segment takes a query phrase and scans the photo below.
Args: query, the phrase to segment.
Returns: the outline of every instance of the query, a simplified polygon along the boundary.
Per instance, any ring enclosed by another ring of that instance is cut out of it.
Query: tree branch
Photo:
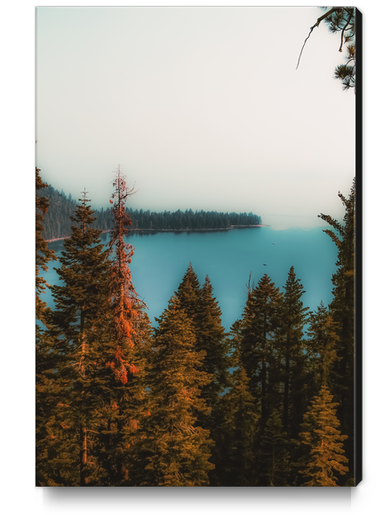
[[[317,21],[310,29],[310,31],[307,37],[304,42],[300,52],[297,64],[296,69],[297,70],[299,66],[301,58],[304,48],[314,29],[315,28],[319,26],[321,22],[331,14],[336,11],[340,9],[340,7],[334,7],[317,19]]]
[[[351,16],[349,16],[349,18],[344,28],[342,29],[341,34],[341,42],[339,50],[339,52],[342,52],[343,42],[344,35],[345,31],[349,24],[351,19]]]

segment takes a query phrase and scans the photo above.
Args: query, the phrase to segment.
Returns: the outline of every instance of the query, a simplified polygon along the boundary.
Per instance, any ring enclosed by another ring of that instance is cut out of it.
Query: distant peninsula
[[[193,211],[192,209],[171,211],[157,212],[149,210],[126,208],[127,213],[131,216],[133,224],[129,232],[136,232],[140,234],[151,234],[161,232],[194,232],[227,231],[235,229],[258,228],[263,226],[261,216],[251,213],[244,213],[208,211]],[[65,239],[70,236],[72,223],[70,217],[74,214],[77,204],[71,195],[66,196],[64,192],[59,192],[50,185],[40,194],[48,198],[50,206],[45,216],[43,237],[49,242]],[[95,210],[94,215],[97,219],[92,226],[108,233],[112,228],[112,215],[110,207]]]

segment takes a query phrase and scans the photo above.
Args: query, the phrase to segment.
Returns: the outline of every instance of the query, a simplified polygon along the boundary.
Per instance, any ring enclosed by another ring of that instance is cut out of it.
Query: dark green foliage
[[[47,190],[45,192],[50,204],[50,208],[44,221],[44,227],[43,238],[46,240],[56,238],[61,238],[65,236],[69,236],[72,232],[72,222],[70,217],[74,215],[78,203],[74,200],[67,198],[64,193],[61,193],[55,189],[49,184]]]
[[[216,467],[210,474],[215,486],[251,486],[256,484],[256,478],[260,464],[256,461],[255,440],[259,418],[259,413],[256,406],[256,401],[250,392],[248,385],[249,380],[243,367],[239,363],[232,375],[230,390],[222,398],[217,408],[217,416],[219,421],[214,456]]]
[[[266,273],[254,289],[249,293],[244,312],[241,328],[240,353],[241,361],[249,379],[249,388],[252,395],[260,404],[261,419],[260,426],[262,432],[271,411],[275,405],[279,403],[279,355],[277,341],[277,333],[279,326],[279,315],[283,298],[282,295]]]
[[[144,304],[135,292],[129,268],[134,249],[123,240],[128,230],[140,223],[141,217],[132,223],[124,203],[132,191],[127,189],[124,176],[118,168],[111,214],[112,228],[108,254],[100,240],[100,230],[93,227],[106,219],[103,209],[97,219],[84,197],[74,211],[71,235],[66,241],[57,271],[62,283],[51,288],[56,307],[51,313],[39,300],[46,283],[38,275],[51,257],[42,235],[42,222],[49,203],[43,196],[37,198],[37,316],[47,327],[37,329],[37,412],[37,485],[66,486],[284,486],[292,485],[327,486],[354,484],[353,423],[354,398],[355,208],[355,184],[348,199],[339,194],[346,210],[343,224],[324,214],[319,215],[332,227],[325,231],[338,247],[337,271],[333,277],[333,300],[328,309],[322,304],[308,316],[302,301],[304,289],[291,266],[282,294],[266,273],[255,287],[249,280],[247,300],[242,318],[235,322],[227,336],[221,324],[221,313],[208,275],[202,287],[190,264],[173,298],[160,318],[153,336]],[[176,212],[185,227],[197,220],[196,213]],[[154,227],[160,223],[154,213],[148,212],[142,223]],[[44,187],[37,170],[37,189]],[[166,212],[161,220],[166,224],[170,218]],[[307,336],[303,331],[308,322]]]
[[[62,281],[61,285],[51,287],[56,307],[50,318],[51,326],[50,332],[53,355],[56,359],[54,375],[56,384],[62,384],[62,391],[58,398],[54,418],[59,431],[58,441],[66,441],[65,454],[71,469],[79,471],[78,482],[74,474],[64,481],[72,481],[68,485],[93,483],[96,464],[90,455],[95,433],[95,413],[101,403],[94,393],[95,385],[93,381],[94,373],[97,366],[95,351],[96,342],[103,331],[99,320],[104,318],[108,305],[108,297],[107,276],[110,265],[108,258],[108,251],[104,251],[99,237],[101,232],[90,227],[94,219],[92,211],[84,195],[73,217],[72,236],[64,242],[64,250],[59,260],[62,266],[56,270]],[[52,466],[57,465],[58,455]]]
[[[334,362],[332,373],[336,376],[332,386],[332,392],[339,405],[337,413],[340,420],[343,434],[347,435],[346,452],[352,471],[355,471],[354,460],[354,412],[355,408],[354,397],[355,371],[355,303],[356,299],[355,284],[356,277],[355,264],[356,240],[355,236],[356,226],[356,184],[354,179],[348,199],[340,193],[338,195],[345,208],[344,220],[342,224],[328,215],[321,214],[320,217],[332,227],[323,232],[329,235],[338,248],[337,271],[332,277],[333,291],[333,299],[330,305],[330,312],[336,325],[337,343],[336,341],[337,358]]]
[[[226,229],[233,225],[239,226],[258,225],[262,223],[261,217],[252,213],[225,213],[213,211],[194,211],[190,209],[183,211],[179,210],[175,211],[154,212],[149,210],[126,208],[126,212],[132,220],[134,229],[143,229],[159,231],[164,230],[191,230],[214,229]],[[76,207],[76,202],[53,188],[49,184],[46,194],[51,206],[51,208],[44,221],[44,240],[62,238],[71,234],[71,226],[70,217],[74,214]],[[114,225],[111,208],[102,208],[95,211],[96,220],[91,227],[106,231],[113,229]]]
[[[323,384],[333,389],[333,385],[337,384],[337,378],[335,374],[335,363],[338,358],[337,353],[337,349],[339,338],[337,334],[337,325],[333,319],[331,312],[324,305],[322,301],[316,312],[311,313],[309,319],[308,342],[307,350],[310,372],[312,376],[311,381],[317,392]]]
[[[341,40],[339,51],[342,52],[343,46],[346,45],[346,63],[336,67],[334,77],[342,82],[343,89],[345,90],[356,87],[356,67],[355,63],[356,55],[356,9],[353,7],[335,7],[327,11],[328,14],[324,20],[331,33],[340,33]]]
[[[300,423],[305,407],[303,403],[304,393],[303,377],[305,356],[304,351],[304,342],[303,338],[308,308],[304,307],[301,297],[305,292],[300,280],[297,280],[293,265],[289,271],[287,280],[284,289],[284,295],[280,310],[279,333],[279,342],[281,346],[281,377],[283,384],[284,391],[283,396],[283,427],[290,437],[297,437],[297,429]]]
[[[225,213],[213,211],[194,211],[190,209],[184,211],[178,210],[174,212],[166,211],[161,213],[153,212],[149,210],[144,211],[145,210],[134,210],[129,212],[136,228],[144,229],[163,230],[191,230],[214,229],[224,229],[228,228],[232,225],[258,225],[262,223],[261,217],[252,213]]]
[[[203,360],[203,370],[212,376],[211,382],[202,389],[202,396],[207,402],[207,404],[213,408],[218,401],[220,396],[228,385],[228,370],[229,366],[228,351],[224,329],[221,323],[221,310],[213,294],[213,289],[209,277],[207,276],[204,284],[199,293],[198,308],[198,313],[196,328],[196,334],[197,350],[205,351],[205,357]]]
[[[37,346],[36,359],[36,486],[60,486],[75,485],[79,484],[78,454],[79,450],[77,435],[73,430],[70,421],[72,417],[72,411],[67,401],[69,389],[69,381],[63,378],[58,369],[63,363],[59,358],[56,340],[52,338],[47,330],[43,331],[37,328],[36,333]]]
[[[36,229],[35,233],[36,243],[36,256],[35,260],[36,272],[36,319],[43,323],[47,322],[48,309],[45,303],[41,300],[40,295],[44,292],[47,285],[46,281],[41,277],[39,275],[40,271],[48,271],[48,262],[57,259],[53,250],[49,250],[43,235],[45,219],[48,215],[49,201],[47,197],[43,196],[40,190],[47,188],[49,186],[43,182],[40,176],[40,169],[35,168],[36,180]]]
[[[261,469],[260,482],[261,486],[288,486],[289,482],[290,466],[289,443],[287,435],[283,428],[280,412],[276,407],[270,415],[266,424],[264,433],[260,445],[260,465]]]
[[[63,284],[51,287],[56,307],[52,320],[53,324],[66,334],[67,338],[75,343],[80,342],[80,336],[85,330],[92,329],[96,317],[103,304],[108,303],[107,274],[109,267],[108,252],[100,242],[101,231],[90,227],[94,219],[91,208],[83,199],[82,203],[77,207],[75,215],[70,218],[75,223],[72,227],[72,236],[64,242],[64,250],[59,260],[62,266],[55,269]]]
[[[314,25],[310,28],[310,32],[305,40],[299,56],[297,67],[299,66],[302,53],[304,48],[314,29],[318,27],[322,22],[328,26],[331,33],[340,33],[340,42],[339,51],[342,52],[345,44],[346,46],[346,60],[345,64],[337,66],[334,73],[334,78],[341,80],[342,84],[344,90],[355,88],[356,80],[356,8],[352,7],[320,7],[326,11],[323,15],[319,17]]]

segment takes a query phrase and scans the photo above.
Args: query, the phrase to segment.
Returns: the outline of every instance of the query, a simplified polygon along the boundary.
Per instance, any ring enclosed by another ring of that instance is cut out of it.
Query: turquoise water
[[[210,278],[216,298],[222,311],[222,323],[227,330],[242,314],[246,299],[247,286],[250,272],[256,285],[265,272],[281,290],[286,281],[290,267],[294,266],[296,274],[301,281],[306,292],[303,296],[303,303],[314,311],[321,301],[326,305],[331,301],[331,278],[336,269],[337,250],[330,238],[320,228],[275,230],[271,226],[262,228],[240,229],[222,232],[134,234],[127,237],[127,241],[134,246],[134,255],[130,266],[134,286],[140,297],[146,302],[150,319],[155,326],[155,318],[161,315],[182,279],[190,262],[202,285],[207,274]],[[50,270],[44,275],[49,284],[59,284],[57,275],[53,268],[59,266],[59,262],[51,263]],[[62,249],[62,241],[48,244],[59,255]],[[52,306],[50,294],[46,294],[44,300]],[[108,242],[109,234],[102,234],[103,241]]]

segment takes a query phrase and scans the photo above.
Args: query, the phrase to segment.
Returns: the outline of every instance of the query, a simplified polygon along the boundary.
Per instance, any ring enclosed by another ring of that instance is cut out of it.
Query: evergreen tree
[[[201,397],[206,401],[209,411],[198,416],[198,424],[202,427],[208,429],[212,440],[216,441],[219,437],[219,432],[218,405],[229,380],[228,376],[229,360],[224,328],[221,323],[221,311],[216,300],[213,295],[213,289],[209,277],[206,276],[204,284],[201,288],[198,279],[190,263],[185,275],[177,290],[176,294],[182,308],[192,323],[196,338],[195,349],[202,352],[204,356],[200,369],[210,375],[212,380],[201,389]],[[214,454],[217,447],[213,446],[211,462],[215,462]],[[216,476],[216,472],[211,471],[211,478]]]
[[[355,88],[356,82],[356,8],[352,7],[334,7],[326,12],[325,24],[327,25],[331,33],[341,33],[341,41],[339,49],[341,53],[344,45],[346,45],[346,63],[336,66],[334,77],[342,82],[343,89],[346,90],[351,88]]]
[[[50,417],[54,410],[55,404],[53,393],[57,387],[53,375],[55,364],[52,358],[52,343],[47,333],[47,329],[36,324],[36,485],[57,484],[50,476],[50,463],[53,455],[54,441],[50,426]],[[56,259],[54,251],[49,250],[46,242],[43,237],[43,221],[49,207],[49,200],[42,195],[38,195],[39,191],[47,187],[40,177],[39,169],[35,167],[36,183],[36,274],[36,319],[43,324],[47,324],[50,311],[40,297],[47,285],[46,281],[39,276],[40,270],[48,271],[48,261]]]
[[[270,415],[266,424],[265,429],[260,446],[260,453],[261,479],[260,484],[264,486],[288,486],[290,467],[289,443],[286,431],[284,431],[279,410],[275,408]]]
[[[254,447],[259,417],[256,401],[250,392],[248,384],[249,380],[243,367],[239,362],[232,374],[230,391],[223,396],[217,410],[217,415],[219,420],[218,433],[216,440],[216,451],[214,455],[217,470],[212,470],[213,485],[220,486],[251,486],[256,484],[257,474],[260,465],[255,460],[256,455]]]
[[[335,369],[334,364],[338,358],[337,353],[338,337],[337,332],[338,328],[332,317],[330,312],[324,305],[322,301],[316,311],[310,314],[309,321],[307,354],[310,365],[310,373],[312,377],[311,381],[317,392],[323,384],[331,388],[341,380],[335,376]]]
[[[338,249],[337,270],[332,278],[333,290],[333,299],[330,305],[330,310],[337,329],[337,355],[338,359],[334,361],[333,372],[336,378],[336,382],[333,386],[333,393],[339,405],[338,414],[341,424],[342,432],[348,436],[346,444],[346,451],[353,475],[355,475],[354,429],[355,413],[354,393],[355,383],[355,312],[356,294],[355,287],[356,273],[355,269],[356,225],[356,184],[354,179],[348,199],[340,193],[338,195],[345,208],[343,223],[339,222],[328,215],[320,214],[320,217],[332,227],[323,231],[332,239]]]
[[[136,452],[140,445],[139,441],[142,436],[141,425],[147,411],[145,375],[145,361],[150,351],[150,322],[144,310],[145,305],[138,297],[133,285],[129,267],[133,253],[133,247],[124,241],[132,222],[125,208],[126,201],[133,191],[126,186],[126,179],[119,166],[113,183],[114,191],[111,198],[114,227],[111,232],[109,247],[112,257],[109,275],[109,314],[106,333],[98,358],[102,364],[100,370],[101,398],[104,406],[100,420],[100,453],[104,461],[105,481],[106,485],[135,485],[139,474]]]
[[[198,279],[190,262],[190,264],[180,284],[176,293],[180,305],[193,325],[196,338],[196,350],[205,352],[205,358],[202,364],[202,369],[209,374],[211,374],[212,379],[210,383],[203,388],[202,396],[211,407],[217,401],[219,395],[224,389],[227,382],[228,367],[227,346],[225,340],[225,332],[221,322],[221,310],[213,294],[213,288],[208,275],[205,279],[204,285],[200,287]]]
[[[35,235],[36,243],[36,257],[35,261],[36,269],[36,319],[43,323],[47,322],[47,317],[48,309],[46,305],[39,296],[45,291],[47,283],[43,278],[39,276],[40,270],[47,272],[48,270],[47,262],[57,259],[54,251],[49,249],[46,242],[43,237],[44,225],[44,216],[47,212],[49,207],[49,202],[47,198],[37,193],[41,190],[49,186],[42,181],[39,173],[41,170],[36,167],[35,169],[36,179],[36,227]]]
[[[199,306],[201,294],[201,288],[196,274],[195,273],[191,263],[190,263],[182,280],[175,294],[179,301],[182,309],[184,310],[188,318],[192,321],[195,326],[199,325],[198,321],[200,313],[200,306]]]
[[[241,326],[240,357],[249,381],[249,388],[253,397],[260,401],[261,418],[260,429],[262,434],[266,422],[272,409],[279,401],[279,358],[277,340],[277,333],[279,322],[279,313],[283,297],[279,290],[265,273],[254,289],[249,293],[244,312],[243,320]]]
[[[200,292],[198,304],[199,317],[197,321],[196,330],[197,350],[205,351],[205,357],[203,361],[203,370],[212,376],[211,382],[203,388],[202,397],[206,400],[207,404],[213,408],[227,385],[228,381],[228,370],[229,364],[227,355],[228,351],[225,339],[225,332],[221,322],[221,310],[213,294],[213,289],[209,277],[206,276],[204,284]]]
[[[301,468],[300,473],[305,486],[337,486],[341,477],[345,475],[349,468],[345,465],[348,461],[344,454],[343,441],[348,437],[341,434],[338,428],[340,424],[336,414],[336,409],[337,403],[332,402],[332,398],[329,389],[323,385],[319,393],[313,400],[309,408],[304,417],[300,435],[301,461],[300,459]]]
[[[56,381],[63,385],[62,398],[58,405],[57,419],[64,430],[62,434],[70,449],[74,449],[73,467],[78,466],[80,473],[79,484],[84,487],[89,481],[91,462],[88,458],[89,438],[93,433],[93,413],[99,401],[93,393],[92,375],[91,371],[95,365],[93,355],[97,321],[107,307],[108,296],[107,283],[107,273],[109,268],[108,253],[100,242],[100,231],[91,228],[94,218],[85,191],[73,218],[72,236],[64,242],[64,250],[59,260],[62,266],[56,269],[62,284],[51,287],[56,308],[51,316],[53,352],[57,361]],[[78,447],[74,442],[78,440]],[[71,439],[70,443],[66,434]]]
[[[147,436],[144,446],[147,464],[143,484],[154,486],[200,486],[208,484],[208,471],[214,467],[209,461],[211,440],[209,438],[209,431],[197,425],[197,417],[208,409],[201,397],[201,390],[210,380],[209,375],[200,370],[204,353],[195,351],[195,337],[193,327],[182,308],[178,299],[174,296],[170,301],[168,308],[158,320],[159,325],[155,332],[154,342],[155,346],[150,371],[150,383],[152,404],[150,415],[146,418]]]
[[[304,345],[303,336],[308,308],[304,307],[301,297],[305,292],[300,280],[296,278],[293,265],[289,271],[287,280],[284,288],[285,290],[280,312],[279,334],[282,358],[282,379],[284,392],[283,395],[283,426],[285,431],[292,437],[301,421],[305,406],[302,401],[304,396],[303,390],[305,382],[303,377],[304,369]]]

